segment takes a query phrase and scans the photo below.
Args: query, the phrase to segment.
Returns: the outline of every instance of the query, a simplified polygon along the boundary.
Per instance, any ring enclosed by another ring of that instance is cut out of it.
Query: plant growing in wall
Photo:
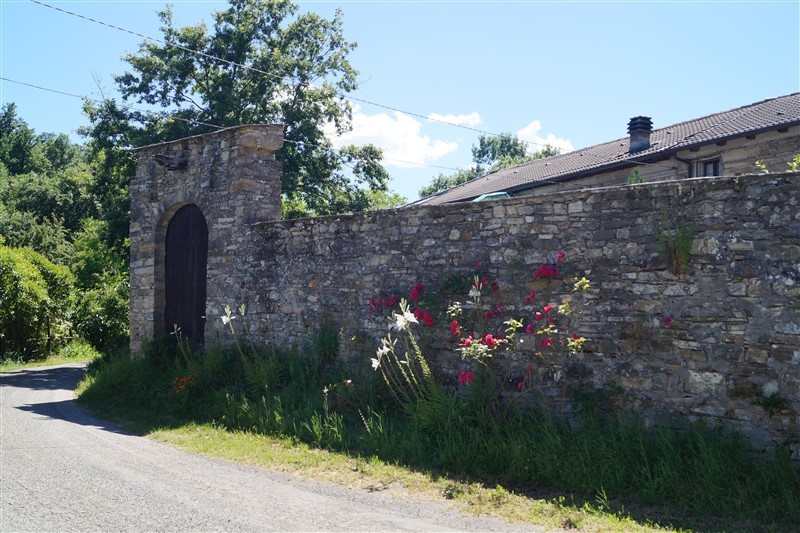
[[[665,261],[668,270],[677,275],[685,273],[692,245],[697,229],[696,225],[690,222],[682,215],[676,219],[672,220],[665,213],[658,225],[656,233],[659,245],[661,258]]]
[[[643,183],[644,181],[643,177],[641,176],[638,168],[635,168],[630,175],[627,176],[627,185],[634,185]]]

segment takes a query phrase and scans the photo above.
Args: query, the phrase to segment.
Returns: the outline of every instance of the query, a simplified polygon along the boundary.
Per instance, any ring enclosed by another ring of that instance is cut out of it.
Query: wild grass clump
[[[156,340],[133,362],[124,352],[93,366],[79,399],[122,419],[135,419],[140,430],[208,423],[235,432],[249,432],[337,452],[363,460],[376,460],[451,480],[452,487],[473,483],[493,488],[484,496],[492,506],[510,500],[512,494],[546,493],[569,498],[588,508],[624,517],[643,504],[660,510],[655,517],[644,512],[640,519],[691,527],[693,517],[709,515],[723,520],[741,520],[776,529],[800,526],[800,472],[785,448],[757,458],[736,434],[700,424],[672,427],[646,426],[635,414],[614,411],[601,392],[580,393],[560,380],[565,360],[581,351],[586,338],[578,333],[581,304],[591,285],[585,277],[577,278],[570,291],[556,302],[543,294],[551,287],[561,286],[566,257],[560,251],[534,273],[537,285],[525,292],[525,303],[514,307],[515,318],[497,298],[501,284],[477,270],[465,282],[470,297],[462,302],[446,301],[446,325],[462,360],[458,385],[444,385],[427,362],[417,335],[434,324],[434,299],[422,283],[415,284],[407,299],[383,291],[370,300],[369,310],[380,314],[390,310],[389,328],[371,361],[341,359],[337,340],[342,333],[328,314],[309,332],[307,345],[284,351],[259,347],[238,334],[234,325],[246,317],[243,307],[236,316],[228,308],[223,319],[235,340],[232,346],[198,351],[175,335]],[[549,391],[555,387],[565,396],[572,389],[574,412],[569,418],[555,416]],[[518,356],[511,374],[498,361],[508,355]]]
[[[547,489],[592,500],[598,494],[617,502],[653,504],[679,512],[749,519],[779,527],[800,523],[800,473],[783,449],[765,457],[755,459],[738,436],[698,424],[681,431],[663,427],[648,428],[633,416],[607,414],[588,402],[572,423],[554,417],[545,409],[511,409],[505,418],[487,417],[471,409],[480,401],[440,387],[435,400],[414,403],[416,412],[397,410],[394,399],[373,371],[295,351],[283,353],[272,350],[248,352],[218,348],[200,352],[179,346],[174,337],[161,339],[149,346],[140,359],[132,360],[127,352],[119,352],[93,364],[80,390],[80,401],[114,417],[136,421],[134,428],[143,431],[209,421],[226,428],[286,438],[359,457],[372,457],[461,480],[478,480],[488,485],[500,485],[518,492]]]
[[[86,362],[95,360],[101,358],[101,353],[88,342],[81,339],[74,339],[54,350],[46,357],[42,359],[26,360],[21,357],[10,356],[0,360],[0,371],[9,371],[21,368],[45,366],[79,362]]]

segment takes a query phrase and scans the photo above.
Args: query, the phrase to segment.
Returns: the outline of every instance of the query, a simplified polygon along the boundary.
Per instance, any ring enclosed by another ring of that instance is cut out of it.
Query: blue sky
[[[349,59],[359,72],[360,88],[353,96],[426,117],[434,117],[491,133],[510,132],[532,142],[549,142],[565,149],[585,147],[625,136],[628,118],[638,115],[651,116],[656,128],[800,90],[800,1],[714,2],[531,2],[400,1],[298,1],[301,8],[330,17],[338,6],[343,10],[345,37],[359,45]],[[0,76],[70,93],[95,97],[116,95],[112,75],[126,71],[120,56],[136,50],[141,38],[49,9],[25,0],[0,0]],[[470,149],[480,133],[354,101],[354,131],[336,143],[373,142],[385,149],[386,166],[392,176],[391,188],[411,200],[436,174],[470,166]],[[0,80],[0,103],[16,102],[19,115],[38,132],[70,133],[85,123],[80,100]],[[159,38],[156,11],[165,6],[163,1],[48,1],[53,5],[143,34]],[[225,1],[172,1],[178,25],[194,24],[216,10],[225,9]]]

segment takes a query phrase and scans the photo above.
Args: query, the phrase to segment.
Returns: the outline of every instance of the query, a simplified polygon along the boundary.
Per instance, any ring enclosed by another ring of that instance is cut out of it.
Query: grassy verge
[[[726,531],[785,530],[800,525],[800,474],[785,453],[755,460],[736,437],[700,425],[682,432],[649,430],[632,418],[587,410],[574,428],[542,411],[514,411],[503,417],[494,416],[470,398],[446,392],[418,412],[399,411],[373,373],[311,356],[246,353],[216,350],[200,355],[166,345],[154,345],[142,360],[133,362],[124,354],[94,364],[79,388],[79,400],[103,416],[124,422],[131,429],[197,452],[293,472],[368,490],[387,490],[451,501],[472,512],[549,526],[593,530],[648,530],[660,527]]]
[[[81,340],[74,340],[43,359],[25,361],[20,359],[10,358],[0,360],[0,372],[10,371],[25,368],[56,365],[68,363],[81,362],[89,362],[100,358],[101,354],[85,341]]]

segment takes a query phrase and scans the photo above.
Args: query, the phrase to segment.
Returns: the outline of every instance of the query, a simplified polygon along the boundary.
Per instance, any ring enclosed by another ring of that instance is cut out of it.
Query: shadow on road
[[[51,367],[27,369],[4,373],[0,373],[0,386],[37,391],[54,391],[63,390],[71,394],[78,382],[83,376],[86,370],[86,364],[74,364]],[[111,432],[128,435],[134,434],[113,423],[94,418],[77,403],[73,397],[62,400],[22,405],[17,406],[18,409],[52,419],[57,419],[76,424],[94,427]]]
[[[86,364],[74,364],[76,365],[24,369],[0,373],[0,386],[34,390],[67,390],[72,391],[86,370]]]
[[[88,414],[74,399],[60,401],[32,404],[17,407],[18,409],[52,419],[56,419],[75,424],[92,427],[115,433],[133,436],[136,435],[113,423],[97,419]]]

